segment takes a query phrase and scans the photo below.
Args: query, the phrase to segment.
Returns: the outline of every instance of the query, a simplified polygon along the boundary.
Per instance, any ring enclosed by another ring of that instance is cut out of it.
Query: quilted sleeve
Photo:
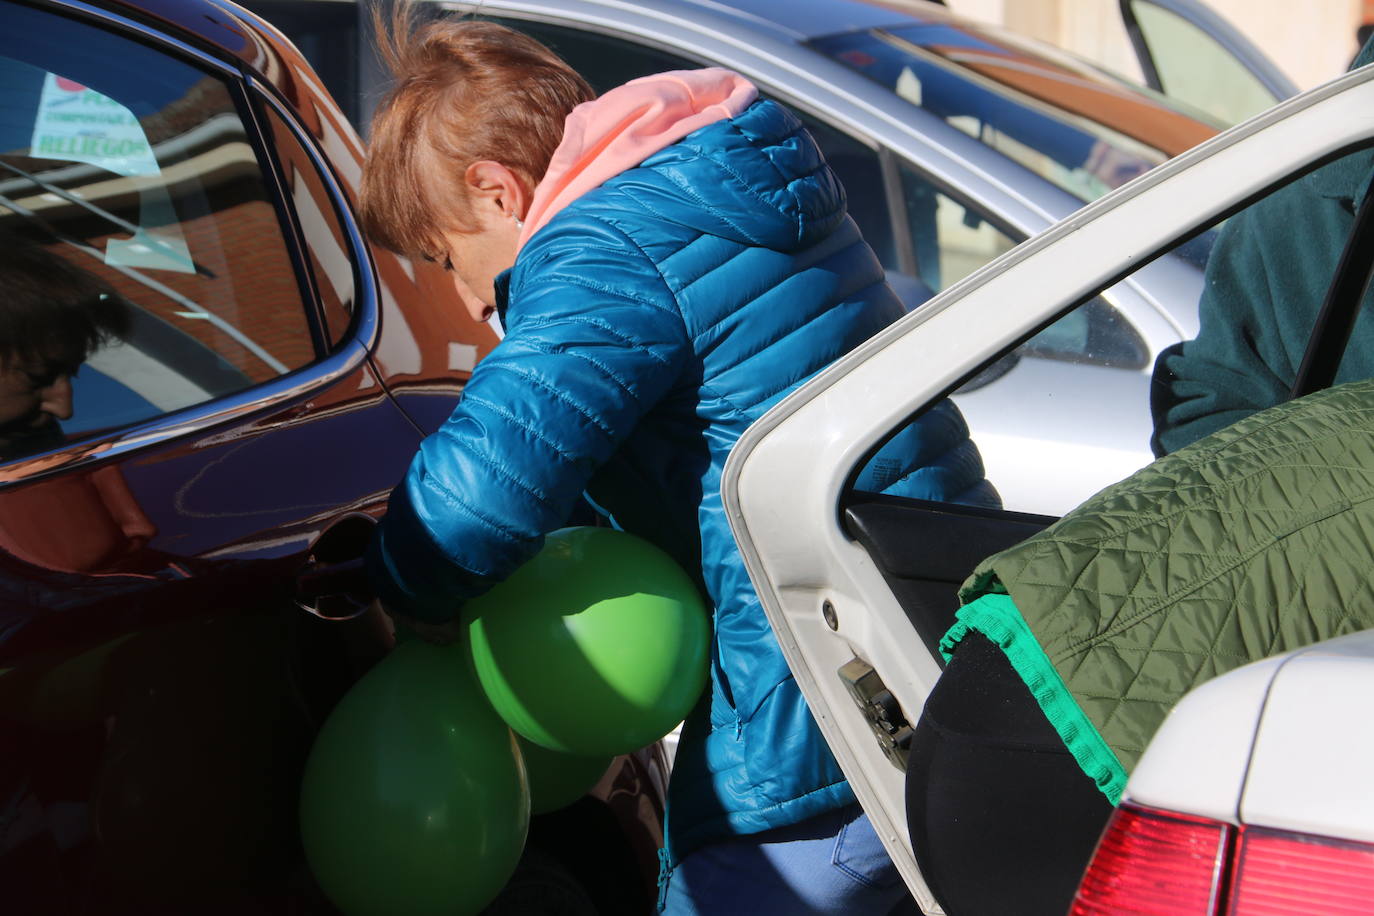
[[[368,569],[379,597],[392,610],[430,623],[451,620],[460,604],[502,580],[540,548],[545,534],[563,525],[593,472],[613,454],[646,412],[672,388],[690,348],[680,311],[653,264],[627,239],[611,227],[597,225],[560,244],[525,250],[536,265],[520,264],[513,270],[507,338],[477,366],[454,413],[438,431],[424,440],[402,484],[392,494],[388,510],[369,549]]]

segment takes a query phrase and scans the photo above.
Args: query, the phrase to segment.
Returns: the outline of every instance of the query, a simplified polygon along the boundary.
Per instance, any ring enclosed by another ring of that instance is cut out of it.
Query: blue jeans
[[[821,914],[887,914],[906,894],[905,886],[860,806],[852,805],[791,826],[725,840],[693,851],[670,874],[661,911],[669,916],[725,916],[732,913],[753,916]]]

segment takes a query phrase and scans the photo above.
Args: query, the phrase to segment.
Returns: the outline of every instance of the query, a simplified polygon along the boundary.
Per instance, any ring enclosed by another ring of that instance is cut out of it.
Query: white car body
[[[942,668],[917,634],[874,557],[843,527],[842,506],[850,473],[880,439],[1050,321],[1194,231],[1248,203],[1281,179],[1374,138],[1374,70],[1367,67],[1289,101],[1144,175],[981,269],[830,367],[766,415],[742,437],[725,470],[722,493],[737,541],[783,651],[838,760],[922,909],[939,912],[914,859],[905,824],[904,774],[892,761],[837,671],[856,658],[873,667],[909,722],[914,723]],[[1312,699],[1338,693],[1367,676],[1374,639],[1361,637],[1302,652],[1282,666],[1272,661],[1223,680],[1241,709],[1207,714],[1212,751],[1169,736],[1186,727],[1190,713],[1176,715],[1130,785],[1127,795],[1164,807],[1207,808],[1239,822],[1251,818],[1367,840],[1374,828],[1374,792],[1366,778],[1311,780],[1307,752],[1315,736],[1355,743],[1341,750],[1363,774],[1374,756],[1370,738],[1349,735],[1350,707]],[[1059,475],[1085,473],[1105,456],[1088,451],[1060,466]],[[1257,684],[1266,671],[1272,683],[1267,705]],[[1318,749],[1325,774],[1331,774],[1332,760]],[[1228,702],[1215,684],[1209,702]],[[1304,742],[1283,737],[1302,728]],[[1028,412],[1039,394],[1026,392]]]
[[[1351,726],[1367,719],[1368,698],[1374,695],[1374,631],[1362,631],[1256,662],[1200,685],[1179,703],[1164,722],[1128,782],[1121,801],[1237,825],[1246,824],[1315,835],[1374,843],[1374,792],[1350,790],[1366,783],[1374,764],[1374,730]]]

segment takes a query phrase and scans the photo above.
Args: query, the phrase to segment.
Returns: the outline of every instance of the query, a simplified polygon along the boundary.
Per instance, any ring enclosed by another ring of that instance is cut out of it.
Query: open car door
[[[814,378],[755,424],[738,443],[724,472],[723,495],[735,536],[782,649],[831,747],[924,912],[940,913],[912,852],[905,817],[904,770],[913,726],[943,665],[934,647],[953,621],[959,585],[980,560],[1052,523],[1054,517],[1027,513],[1014,503],[995,510],[881,497],[857,491],[852,484],[874,450],[913,417],[948,395],[960,402],[960,388],[1012,355],[1037,333],[1052,326],[1092,347],[1092,324],[1082,310],[1106,288],[1170,251],[1206,257],[1187,243],[1221,220],[1335,159],[1368,164],[1374,138],[1374,71],[1354,73],[1296,98],[1166,164],[1013,250],[913,312]],[[1049,377],[1023,388],[1024,420],[1053,430],[1096,419],[1061,409],[1066,399]],[[1074,475],[1097,459],[1087,451],[1072,465],[1024,468],[1025,475]]]

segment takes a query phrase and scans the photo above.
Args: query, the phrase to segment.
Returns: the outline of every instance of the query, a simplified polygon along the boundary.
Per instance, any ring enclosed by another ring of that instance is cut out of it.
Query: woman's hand
[[[393,611],[377,600],[373,602],[382,610],[393,623],[396,641],[401,642],[413,635],[429,643],[437,645],[449,645],[460,640],[464,627],[460,617],[444,623],[430,623],[418,620]]]

